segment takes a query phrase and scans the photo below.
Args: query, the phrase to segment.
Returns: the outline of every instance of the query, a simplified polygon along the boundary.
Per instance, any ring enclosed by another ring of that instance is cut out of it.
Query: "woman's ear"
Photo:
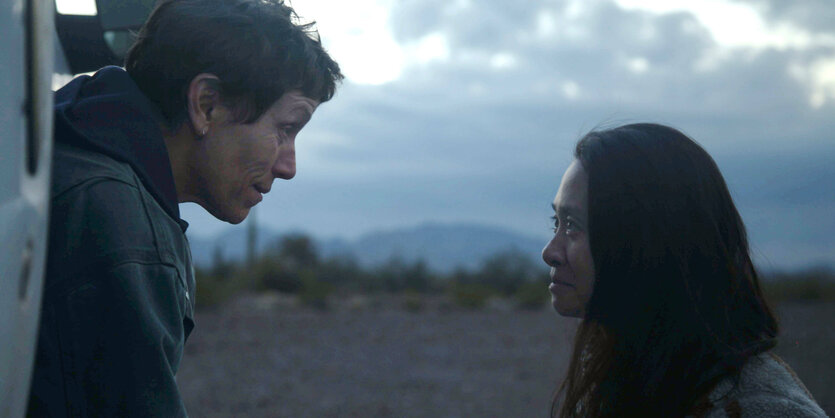
[[[218,77],[212,74],[206,73],[201,73],[194,77],[189,85],[187,96],[187,108],[188,114],[194,134],[199,138],[203,136],[210,130],[213,114],[220,104],[220,81]]]

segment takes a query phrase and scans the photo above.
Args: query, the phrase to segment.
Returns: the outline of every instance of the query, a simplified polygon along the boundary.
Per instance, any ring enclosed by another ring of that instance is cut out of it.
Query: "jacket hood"
[[[77,77],[56,92],[54,97],[55,121],[55,141],[66,143],[93,150],[130,165],[148,190],[168,215],[178,222],[184,232],[188,224],[180,218],[176,188],[167,150],[160,127],[164,120],[159,110],[141,91],[125,70],[119,67],[109,66],[103,68],[91,76],[87,75]]]

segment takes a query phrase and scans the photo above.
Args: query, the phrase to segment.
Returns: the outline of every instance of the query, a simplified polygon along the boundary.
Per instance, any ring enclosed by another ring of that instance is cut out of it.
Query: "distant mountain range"
[[[458,267],[473,269],[478,267],[484,259],[498,252],[513,250],[530,256],[532,261],[538,262],[541,249],[546,244],[542,240],[500,228],[473,224],[450,224],[428,223],[413,227],[368,233],[354,240],[334,239],[321,240],[313,237],[318,253],[322,257],[341,255],[353,257],[364,267],[374,267],[394,258],[407,262],[424,260],[429,268],[437,272],[448,272]],[[189,237],[195,264],[201,267],[209,267],[213,265],[215,257],[219,256],[228,261],[242,261],[245,257],[247,232],[245,227],[236,227],[212,239]],[[265,228],[259,228],[256,248],[261,255],[277,246],[284,234]]]

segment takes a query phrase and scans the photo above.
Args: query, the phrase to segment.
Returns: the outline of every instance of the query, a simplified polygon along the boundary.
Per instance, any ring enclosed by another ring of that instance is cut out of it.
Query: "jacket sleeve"
[[[743,376],[739,384],[734,386],[729,380],[720,383],[722,388],[718,393],[724,392],[728,393],[705,417],[710,418],[821,418],[827,418],[826,414],[799,381],[795,381],[790,375],[787,369],[762,354],[760,358],[751,358],[743,371]],[[726,388],[733,388],[730,393],[726,392]]]
[[[155,237],[133,189],[117,182],[104,182],[67,201],[54,201],[51,243],[35,371],[30,399],[30,413],[63,416],[178,417],[187,416],[175,379],[183,351],[187,305],[186,291],[175,266],[161,262],[154,243]]]
[[[821,408],[812,399],[794,399],[778,394],[761,393],[744,395],[738,400],[738,409],[726,407],[724,411],[727,416],[732,416],[766,418],[826,418],[827,416]],[[734,410],[742,412],[735,415]]]

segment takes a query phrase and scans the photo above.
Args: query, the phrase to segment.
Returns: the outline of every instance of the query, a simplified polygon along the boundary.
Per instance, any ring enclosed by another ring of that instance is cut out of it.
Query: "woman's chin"
[[[559,300],[556,296],[552,295],[552,305],[557,313],[562,316],[566,317],[577,318],[582,318],[583,314],[582,310],[575,304],[567,304]]]
[[[250,212],[250,208],[241,208],[236,211],[230,215],[227,221],[232,224],[239,224],[246,219]]]
[[[239,224],[246,219],[250,212],[250,207],[244,206],[243,205],[238,207],[233,207],[219,208],[215,211],[209,211],[214,217],[218,219],[229,223],[235,225]]]

